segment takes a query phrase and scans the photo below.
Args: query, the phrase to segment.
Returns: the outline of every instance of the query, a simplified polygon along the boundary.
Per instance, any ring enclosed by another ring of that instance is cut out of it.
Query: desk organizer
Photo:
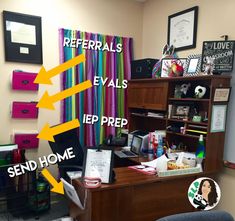
[[[182,175],[191,174],[198,173],[202,172],[202,168],[201,165],[197,165],[196,167],[183,169],[177,169],[173,170],[161,171],[158,172],[158,177],[164,177],[171,176]]]
[[[15,100],[12,104],[12,118],[29,118],[34,119],[38,118],[38,108],[36,107],[37,103],[38,102],[15,102]]]
[[[39,144],[39,139],[37,137],[38,133],[15,133],[14,136],[14,143],[18,145],[18,149],[33,149],[38,148]]]
[[[38,84],[33,83],[37,75],[37,73],[26,72],[20,71],[13,71],[12,78],[12,89],[15,90],[23,90],[34,91],[38,91]]]

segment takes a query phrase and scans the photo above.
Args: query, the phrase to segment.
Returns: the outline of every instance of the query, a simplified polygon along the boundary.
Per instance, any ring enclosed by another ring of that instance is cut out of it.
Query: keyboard
[[[135,156],[135,154],[133,152],[129,151],[127,151],[123,150],[122,152],[128,156]]]

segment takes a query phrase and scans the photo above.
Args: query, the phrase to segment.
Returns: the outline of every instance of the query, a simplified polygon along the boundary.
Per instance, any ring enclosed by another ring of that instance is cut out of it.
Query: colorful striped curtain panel
[[[84,54],[86,58],[85,62],[69,69],[62,74],[62,89],[64,90],[86,80],[91,80],[92,84],[95,76],[103,77],[103,79],[108,78],[108,83],[112,78],[115,83],[117,78],[120,85],[124,79],[129,80],[130,78],[131,70],[130,63],[132,59],[132,38],[121,37],[104,35],[78,31],[75,30],[59,29],[60,45],[60,62],[62,63],[80,54]],[[106,136],[110,134],[116,135],[120,132],[121,128],[109,127],[106,125],[101,126],[100,120],[102,116],[118,118],[127,118],[127,89],[118,89],[114,87],[109,87],[99,84],[99,86],[95,86],[85,91],[68,98],[62,102],[62,114],[61,118],[62,122],[66,122],[78,118],[80,122],[79,133],[79,137],[81,145],[92,146],[101,144]],[[113,48],[117,48],[118,43],[122,45],[122,52],[112,52],[105,50],[91,50],[82,48],[81,44],[75,47],[71,47],[64,44],[65,37],[67,39],[75,39],[99,41],[103,43],[113,44]],[[84,114],[89,114],[99,116],[99,121],[94,124],[83,124],[83,118]]]

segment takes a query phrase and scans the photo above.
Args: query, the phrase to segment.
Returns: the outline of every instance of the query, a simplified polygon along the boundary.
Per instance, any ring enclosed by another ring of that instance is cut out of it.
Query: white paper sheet
[[[152,161],[147,162],[143,162],[140,164],[156,168],[157,171],[162,171],[167,170],[167,162],[171,159],[169,159],[164,155],[162,155],[162,156]]]
[[[87,149],[87,156],[86,161],[85,176],[88,177],[97,177],[101,178],[101,182],[104,183],[109,183],[109,179],[111,171],[110,172],[111,158],[112,151],[110,150],[104,150],[98,151],[95,149]]]
[[[84,210],[85,206],[85,202],[84,205],[84,207],[82,204],[74,187],[62,178],[61,177],[61,181],[62,181],[64,185],[64,189],[66,193],[66,194],[77,206],[83,210]],[[86,196],[85,199],[84,201],[86,201]]]
[[[30,25],[22,23],[9,21],[6,21],[6,29],[7,31],[11,31],[11,42],[14,43],[27,44],[32,45],[36,45],[36,28],[34,25]]]

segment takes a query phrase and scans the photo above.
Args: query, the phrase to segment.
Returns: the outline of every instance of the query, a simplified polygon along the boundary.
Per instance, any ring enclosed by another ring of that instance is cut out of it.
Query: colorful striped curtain
[[[130,63],[132,59],[132,38],[105,35],[65,29],[59,29],[60,45],[60,62],[62,63],[80,54],[84,54],[86,58],[85,62],[76,66],[71,68],[62,74],[62,90],[66,89],[86,80],[90,80],[93,84],[94,76],[98,76],[114,80],[119,79],[120,84],[124,79],[129,80],[131,71]],[[101,126],[100,121],[94,124],[83,124],[83,118],[84,114],[98,115],[99,119],[100,120],[102,116],[118,118],[127,118],[127,89],[119,89],[112,87],[103,86],[100,84],[99,86],[95,86],[85,91],[70,97],[62,101],[61,121],[66,122],[76,118],[80,120],[79,135],[80,142],[82,145],[91,146],[101,144],[103,141],[109,134],[116,135],[120,132],[121,128],[109,127],[106,125]],[[63,47],[64,38],[69,38],[84,39],[102,42],[104,45],[107,41],[108,44],[113,43],[115,48],[118,43],[122,44],[123,52],[113,52],[98,50],[90,50],[84,49],[80,46],[76,48],[67,47]]]

